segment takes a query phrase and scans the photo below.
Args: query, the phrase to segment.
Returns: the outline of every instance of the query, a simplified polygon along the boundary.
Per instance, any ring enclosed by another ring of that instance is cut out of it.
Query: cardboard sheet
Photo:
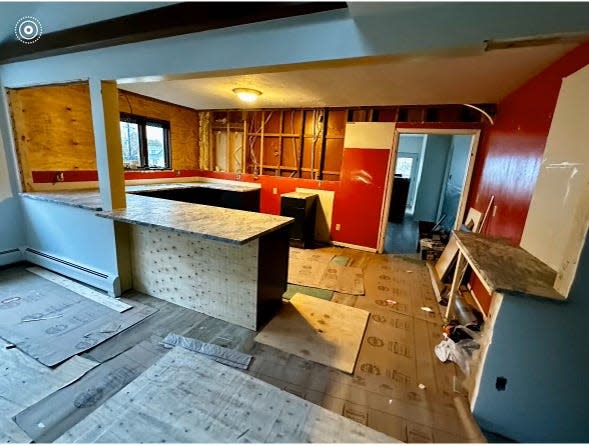
[[[87,373],[83,378],[50,394],[16,415],[14,422],[36,442],[52,442],[70,428],[90,414],[157,361],[167,350],[160,346],[155,346],[148,341],[144,341],[131,349],[119,355]]]
[[[57,390],[80,378],[99,363],[90,360],[75,356],[54,369],[47,367],[15,348],[6,349],[9,344],[0,339],[0,443],[28,443],[31,439],[10,419],[19,412]]]
[[[82,443],[102,442],[113,443],[165,442],[180,443],[278,443],[328,443],[367,443],[396,442],[393,438],[361,425],[246,374],[183,349],[176,347],[142,375],[89,416],[57,440],[61,443],[71,442]]]
[[[289,302],[284,304],[279,312],[255,338],[256,342],[272,346],[281,350],[349,373],[353,372],[369,314],[367,311],[300,294],[296,294]]]
[[[364,294],[364,282],[363,273],[361,268],[344,266],[333,262],[325,263],[313,260],[302,260],[293,259],[289,262],[288,281],[289,283],[312,287],[325,289],[347,294],[360,295]]]
[[[158,310],[137,303],[133,308],[121,313],[30,273],[24,272],[27,277],[17,292],[9,293],[0,306],[1,315],[0,322],[0,337],[14,344],[21,350],[47,366],[53,366],[75,355],[95,346],[146,318]]]

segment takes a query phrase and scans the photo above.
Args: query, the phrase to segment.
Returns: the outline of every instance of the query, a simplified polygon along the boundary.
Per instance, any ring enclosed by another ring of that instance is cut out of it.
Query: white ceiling
[[[246,74],[192,79],[120,84],[120,88],[159,99],[197,109],[228,109],[245,107],[232,92],[233,87],[248,87],[264,92],[254,106],[258,108],[314,107],[335,106],[452,104],[459,103],[495,103],[570,50],[579,43],[565,42],[556,44],[485,52],[481,50],[465,52],[452,55],[432,55],[410,56],[388,60],[368,61],[356,61],[329,67],[313,67]]]

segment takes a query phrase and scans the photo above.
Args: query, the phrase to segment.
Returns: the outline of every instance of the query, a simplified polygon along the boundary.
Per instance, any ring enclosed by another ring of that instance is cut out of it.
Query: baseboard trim
[[[375,253],[377,252],[377,249],[358,245],[350,244],[342,242],[336,241],[332,241],[332,245],[339,246],[353,249],[365,251]]]
[[[24,258],[29,262],[94,287],[104,291],[112,296],[116,296],[120,295],[119,277],[82,265],[78,263],[27,247],[24,250]]]

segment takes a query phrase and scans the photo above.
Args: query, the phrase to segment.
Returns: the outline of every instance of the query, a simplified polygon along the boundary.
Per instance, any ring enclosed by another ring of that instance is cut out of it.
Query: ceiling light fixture
[[[263,93],[258,90],[247,88],[234,88],[232,91],[237,95],[239,99],[243,101],[248,103],[252,103],[256,101],[258,97]]]

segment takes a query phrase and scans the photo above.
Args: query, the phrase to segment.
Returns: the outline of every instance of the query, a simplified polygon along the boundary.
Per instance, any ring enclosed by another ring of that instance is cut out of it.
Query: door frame
[[[402,134],[448,135],[466,135],[472,137],[466,175],[464,181],[460,200],[454,225],[454,229],[459,229],[465,215],[475,161],[479,143],[481,130],[479,129],[462,129],[458,128],[454,129],[424,128],[401,128],[395,127],[393,141],[393,147],[391,148],[385,183],[385,198],[383,202],[377,248],[377,253],[382,253],[384,249],[384,245],[393,184],[394,172],[397,158],[399,139]]]

